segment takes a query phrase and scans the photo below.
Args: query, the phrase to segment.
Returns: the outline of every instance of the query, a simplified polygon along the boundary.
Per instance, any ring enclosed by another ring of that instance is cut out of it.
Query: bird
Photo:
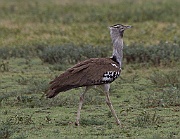
[[[115,24],[116,25],[109,26],[111,41],[112,39],[113,49],[112,55],[111,57],[99,58],[91,58],[78,63],[72,67],[68,69],[63,73],[58,76],[53,80],[48,84],[50,84],[48,89],[46,92],[46,97],[48,98],[52,98],[59,94],[60,92],[64,92],[71,89],[75,88],[84,87],[84,90],[80,96],[79,107],[78,107],[75,125],[79,126],[80,124],[80,113],[85,97],[86,92],[91,88],[95,86],[98,86],[102,88],[104,93],[106,97],[106,102],[109,107],[111,112],[115,119],[117,124],[121,127],[122,127],[121,121],[119,120],[111,102],[109,94],[110,84],[119,77],[122,70],[123,48],[123,35],[125,30],[130,28],[133,27],[129,25]]]

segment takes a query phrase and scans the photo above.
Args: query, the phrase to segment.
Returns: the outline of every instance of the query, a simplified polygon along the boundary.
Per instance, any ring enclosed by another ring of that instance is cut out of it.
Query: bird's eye
[[[119,29],[124,30],[124,28],[122,27]]]

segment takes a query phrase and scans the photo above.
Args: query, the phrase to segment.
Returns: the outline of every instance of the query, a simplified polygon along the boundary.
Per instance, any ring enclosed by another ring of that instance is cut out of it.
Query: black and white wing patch
[[[118,71],[107,71],[107,72],[103,74],[102,81],[104,83],[110,83],[114,81],[120,74],[120,72]]]

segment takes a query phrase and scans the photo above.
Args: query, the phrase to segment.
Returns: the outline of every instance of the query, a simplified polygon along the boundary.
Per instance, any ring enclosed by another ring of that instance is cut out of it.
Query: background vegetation
[[[180,4],[179,0],[120,0],[93,0],[89,1],[77,0],[34,0],[30,1],[26,0],[0,0],[0,108],[0,139],[14,139],[35,138],[39,139],[50,138],[124,138],[137,139],[141,138],[152,139],[165,139],[180,138],[179,130],[180,125],[179,121],[180,109],[180,34]],[[134,28],[125,32],[124,39],[125,44],[124,51],[124,60],[123,71],[120,78],[116,82],[112,83],[111,90],[111,99],[119,117],[122,121],[124,127],[121,129],[116,125],[112,116],[104,101],[104,95],[100,89],[91,90],[86,96],[86,100],[82,110],[81,127],[75,127],[74,122],[80,94],[82,90],[81,88],[68,91],[59,95],[53,99],[46,99],[44,93],[48,86],[48,82],[67,68],[78,62],[91,57],[111,57],[112,47],[107,26],[118,23],[127,24],[135,26]]]

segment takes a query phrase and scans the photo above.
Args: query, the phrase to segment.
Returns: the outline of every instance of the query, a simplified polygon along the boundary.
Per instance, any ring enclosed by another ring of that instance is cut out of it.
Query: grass
[[[53,0],[52,2],[48,2],[48,0],[20,1],[1,0],[0,13],[1,22],[0,27],[1,31],[0,38],[0,46],[23,46],[27,47],[33,45],[53,45],[69,43],[80,44],[103,45],[110,45],[109,33],[107,27],[112,24],[119,23],[130,24],[134,26],[134,29],[125,33],[125,42],[128,44],[135,43],[156,44],[161,41],[166,41],[170,42],[179,41],[180,34],[179,31],[179,16],[180,14],[179,9],[180,2],[177,0],[170,1],[166,0],[162,1],[148,1],[142,2],[141,0],[131,1],[133,0],[125,1],[107,1],[102,4],[102,0],[89,3],[87,2],[71,2],[67,0],[67,5],[62,1]]]
[[[170,136],[175,138],[179,137],[179,103],[180,101],[176,101],[177,105],[171,105],[171,103],[164,101],[165,105],[157,105],[159,100],[168,97],[173,94],[165,93],[163,97],[162,95],[154,96],[157,93],[163,94],[164,92],[160,90],[161,88],[154,80],[160,81],[165,79],[157,78],[152,78],[153,74],[158,74],[151,71],[154,68],[146,69],[146,74],[143,74],[145,69],[141,68],[137,68],[131,72],[128,71],[135,65],[125,65],[121,78],[122,78],[113,83],[111,89],[111,99],[119,117],[122,121],[124,128],[120,129],[116,124],[105,103],[105,98],[101,91],[95,90],[91,90],[86,96],[86,100],[82,110],[81,121],[80,119],[81,126],[77,128],[74,124],[76,111],[78,106],[79,97],[81,89],[72,90],[61,94],[56,98],[49,100],[43,96],[43,92],[46,88],[47,82],[60,72],[48,69],[52,65],[43,64],[40,59],[35,58],[30,60],[30,66],[26,67],[27,65],[24,58],[18,59],[9,59],[9,71],[1,72],[1,105],[0,114],[1,121],[3,127],[7,124],[13,132],[9,131],[10,138],[22,137],[31,138],[120,138],[143,138],[157,136],[164,138]],[[166,74],[170,76],[169,71],[177,71],[179,67],[169,68],[159,67],[159,74],[163,75]],[[153,106],[148,103],[152,100],[155,102]],[[177,97],[179,100],[179,92],[172,97]],[[174,84],[171,79],[170,84]],[[168,90],[169,85],[165,86]],[[141,94],[141,97],[136,97]],[[178,79],[174,79],[175,82]],[[9,123],[8,125],[5,121]]]
[[[112,0],[84,1],[80,0],[76,1],[42,0],[25,1],[17,0],[0,0],[0,54],[0,138],[5,139],[30,139],[35,138],[40,139],[73,138],[95,138],[99,139],[103,138],[148,139],[176,139],[180,138],[179,130],[180,100],[179,71],[180,67],[178,50],[179,51],[180,38],[179,25],[180,21],[179,14],[180,1],[176,0],[151,1],[149,0],[124,1]],[[92,89],[86,94],[85,101],[81,114],[80,126],[76,127],[74,123],[80,95],[82,88],[72,90],[59,94],[55,99],[46,99],[44,93],[48,86],[48,82],[78,61],[91,57],[103,57],[111,54],[110,48],[111,42],[107,26],[111,25],[116,23],[120,23],[133,25],[134,28],[126,32],[124,38],[126,53],[132,56],[137,55],[136,51],[144,57],[156,58],[157,54],[160,58],[160,63],[153,64],[147,59],[143,61],[142,58],[128,61],[126,54],[121,77],[111,84],[110,96],[114,107],[123,125],[122,129],[115,125],[115,121],[106,104],[104,95],[100,89]],[[167,50],[166,46],[177,49],[168,55],[171,49]],[[69,54],[73,55],[76,59],[69,58]],[[48,54],[52,56],[48,64]],[[52,63],[53,55],[57,58]],[[149,53],[152,48],[147,46],[153,46],[153,51]],[[61,61],[65,57],[66,62]],[[171,57],[173,53],[176,57]],[[169,58],[171,62],[167,61]]]

